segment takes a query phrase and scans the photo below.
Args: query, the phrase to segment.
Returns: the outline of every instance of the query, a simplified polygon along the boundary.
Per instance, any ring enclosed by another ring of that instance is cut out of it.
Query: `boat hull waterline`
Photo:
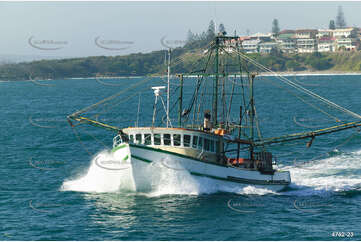
[[[230,185],[242,188],[249,186],[265,189],[276,192],[285,189],[291,182],[290,174],[289,171],[284,171],[276,170],[273,175],[269,174],[263,174],[256,170],[243,169],[241,168],[210,163],[181,155],[179,154],[143,145],[129,144],[124,145],[124,143],[112,149],[114,153],[127,151],[132,168],[133,177],[137,191],[150,190],[152,189],[152,185],[154,180],[152,176],[159,176],[159,172],[163,169],[173,171],[177,173],[186,173],[186,174],[196,178],[208,178],[220,185]]]

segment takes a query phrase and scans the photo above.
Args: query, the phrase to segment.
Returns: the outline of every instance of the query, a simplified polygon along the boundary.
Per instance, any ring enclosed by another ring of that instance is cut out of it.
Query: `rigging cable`
[[[76,112],[68,116],[71,116],[69,117],[76,116],[77,116],[94,108],[104,103],[113,99],[130,90],[133,88],[134,88],[149,81],[151,77],[149,77],[141,81],[136,83],[125,89],[124,89],[117,93],[96,103],[91,105]]]
[[[306,104],[323,113],[333,119],[335,119],[336,122],[340,122],[340,119],[328,113],[317,106],[318,105],[312,104],[310,103],[303,98],[299,96],[293,92],[281,86],[274,84],[271,81],[270,83],[271,85],[276,86],[285,90],[292,95],[299,99]],[[242,90],[243,88],[243,81],[242,83]],[[228,55],[230,54],[228,53],[227,53]],[[256,61],[255,63],[257,63]],[[244,98],[244,95],[243,96]]]
[[[325,103],[339,110],[352,116],[356,118],[361,119],[361,115],[355,113],[345,108],[340,106],[325,98],[324,98],[317,94],[303,87],[296,83],[295,83],[284,77],[279,75],[268,68],[259,63],[255,61],[251,58],[241,53],[239,53],[240,56],[245,59],[249,61],[261,69],[265,70],[275,75],[276,78],[289,85],[297,89],[302,92],[306,93],[310,96],[320,100]]]

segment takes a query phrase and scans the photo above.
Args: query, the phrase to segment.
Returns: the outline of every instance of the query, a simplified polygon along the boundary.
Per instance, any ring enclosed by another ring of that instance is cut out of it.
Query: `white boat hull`
[[[282,190],[289,185],[291,181],[290,174],[288,171],[276,171],[273,175],[260,173],[258,170],[252,170],[214,164],[195,159],[171,152],[147,146],[141,145],[130,144],[126,146],[129,150],[130,157],[130,161],[132,168],[133,177],[137,191],[151,190],[155,180],[160,176],[158,171],[165,170],[171,170],[179,173],[183,172],[189,174],[194,177],[208,178],[216,182],[221,185],[227,185],[240,187],[253,186],[258,188],[262,188],[273,191],[278,191]]]

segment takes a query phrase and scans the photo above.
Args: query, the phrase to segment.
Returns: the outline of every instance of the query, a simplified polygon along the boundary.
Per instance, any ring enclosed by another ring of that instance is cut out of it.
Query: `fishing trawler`
[[[322,129],[268,138],[261,138],[254,101],[254,81],[257,75],[249,71],[241,63],[242,58],[264,70],[270,71],[244,54],[238,44],[234,45],[235,60],[239,66],[238,71],[228,75],[226,68],[222,67],[221,57],[227,56],[227,51],[224,47],[224,43],[238,39],[238,36],[227,36],[219,35],[214,38],[207,52],[208,58],[204,68],[199,71],[188,74],[178,74],[179,81],[178,116],[178,121],[172,120],[170,114],[170,51],[168,51],[167,86],[152,86],[155,99],[152,120],[149,126],[117,127],[83,116],[85,112],[98,105],[105,103],[109,98],[68,116],[69,123],[73,126],[71,120],[89,124],[111,130],[117,133],[114,138],[112,153],[117,154],[123,154],[131,167],[134,181],[137,190],[151,188],[151,177],[160,169],[154,163],[162,163],[164,168],[186,173],[194,177],[209,179],[218,184],[243,187],[252,186],[278,191],[285,189],[291,182],[290,171],[279,170],[271,153],[266,149],[268,145],[303,139],[309,139],[307,145],[311,146],[314,139],[318,136],[361,126],[360,121],[346,123]],[[287,84],[306,94],[340,110],[360,120],[361,116],[346,109],[320,96],[285,78],[280,79]],[[194,91],[188,108],[183,109],[183,88],[184,78],[193,77]],[[235,85],[241,86],[242,97],[236,111],[232,105],[235,101]],[[203,100],[207,92],[201,90],[202,85],[212,90],[211,97],[211,105]],[[156,126],[156,117],[159,112],[164,112],[166,117],[161,120],[164,125]],[[233,83],[229,89],[224,87],[224,80],[232,74]],[[230,120],[231,113],[238,113],[238,121]],[[166,105],[163,99],[163,91],[167,94]],[[162,106],[160,110],[156,108]]]

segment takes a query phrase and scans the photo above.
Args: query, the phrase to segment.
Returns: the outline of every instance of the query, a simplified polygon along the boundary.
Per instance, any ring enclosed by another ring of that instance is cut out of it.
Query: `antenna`
[[[157,98],[160,94],[160,90],[165,88],[165,86],[156,86],[151,88],[154,90],[154,94]]]
[[[160,97],[162,101],[162,99],[160,95],[160,91],[161,89],[165,89],[165,86],[154,86],[156,87],[152,87],[152,88],[154,92],[155,97],[155,101],[153,109],[153,115],[152,122],[152,126],[154,126],[155,120],[155,118],[157,106],[158,97]],[[168,120],[167,121],[168,123]]]

